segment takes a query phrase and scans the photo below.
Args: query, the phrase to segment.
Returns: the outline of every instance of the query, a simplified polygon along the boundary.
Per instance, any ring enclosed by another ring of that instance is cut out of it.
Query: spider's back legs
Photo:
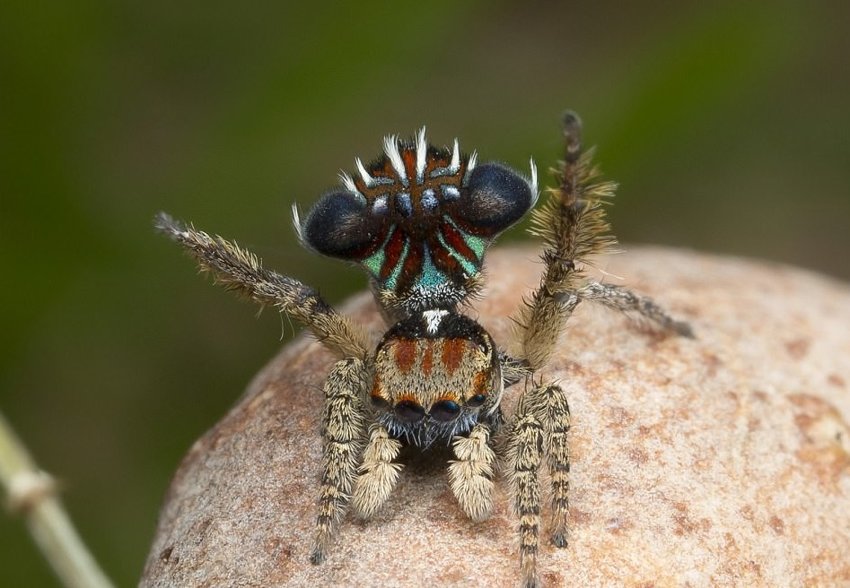
[[[369,373],[364,363],[358,359],[351,358],[337,362],[331,370],[324,385],[325,398],[323,467],[315,541],[310,560],[316,565],[324,560],[329,543],[344,512],[353,487],[361,457],[366,430],[366,416],[364,402],[365,391],[368,387]]]
[[[689,323],[682,321],[675,320],[651,299],[637,295],[629,290],[618,286],[591,281],[578,290],[578,297],[582,300],[590,300],[599,302],[607,307],[626,313],[634,313],[666,330],[688,337],[693,337],[693,332]]]

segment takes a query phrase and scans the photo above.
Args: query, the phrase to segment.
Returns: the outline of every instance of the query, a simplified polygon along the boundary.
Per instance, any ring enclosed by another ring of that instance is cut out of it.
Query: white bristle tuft
[[[448,170],[449,168],[450,173],[455,174],[459,170],[460,164],[460,155],[459,144],[457,138],[455,138],[454,141],[452,154],[452,158]]]
[[[477,162],[477,151],[473,151],[469,158],[462,182],[464,186],[467,184]]]
[[[300,215],[298,209],[297,204],[293,203],[291,208],[292,212],[292,220],[295,231],[299,242],[303,244],[304,240],[302,232],[302,227],[300,219]]]
[[[426,163],[427,149],[426,132],[426,128],[424,125],[417,134],[416,145],[416,173],[417,181],[421,184],[424,180],[424,174]]]
[[[375,185],[375,181],[373,177],[368,173],[360,158],[356,158],[355,162],[359,173],[363,181],[367,188],[371,188]]]
[[[407,181],[406,173],[403,161],[398,148],[398,139],[397,135],[390,135],[384,138],[384,149],[385,153],[390,160],[392,166],[403,183]]]
[[[534,158],[530,158],[530,174],[531,174],[529,183],[532,193],[532,205],[533,207],[539,197],[538,186],[538,176],[537,167],[533,159]]]
[[[477,163],[477,151],[473,151],[469,158],[467,166],[467,173],[469,173],[473,171]]]
[[[338,176],[340,180],[343,185],[348,191],[353,193],[357,193],[358,191],[355,184],[353,179],[347,172],[341,171]]]

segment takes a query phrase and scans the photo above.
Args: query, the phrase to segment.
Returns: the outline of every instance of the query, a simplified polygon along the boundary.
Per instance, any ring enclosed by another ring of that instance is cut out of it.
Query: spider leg
[[[363,459],[359,469],[359,475],[356,480],[351,500],[351,507],[358,516],[365,519],[371,517],[386,501],[396,484],[402,465],[393,462],[398,456],[402,446],[400,441],[390,438],[387,430],[383,425],[376,423],[370,427],[370,438],[367,446],[363,453]]]
[[[492,511],[492,496],[496,457],[495,453],[490,445],[490,427],[483,423],[477,423],[466,437],[458,436],[453,443],[453,449],[457,459],[449,464],[448,475],[451,488],[461,507],[472,520],[481,521],[489,518]]]
[[[571,417],[568,402],[562,388],[553,382],[534,391],[533,397],[541,406],[541,412],[545,415],[543,419],[545,437],[544,442],[552,492],[551,500],[553,513],[552,526],[552,543],[558,547],[565,547],[567,543],[567,522],[569,514],[570,458],[568,434],[571,426]]]
[[[526,393],[520,398],[513,422],[507,436],[507,456],[508,474],[513,488],[514,508],[520,520],[520,561],[524,587],[529,588],[540,586],[536,568],[539,539],[541,501],[538,474],[543,452],[544,438],[544,428],[533,393]]]
[[[155,220],[156,228],[181,245],[198,263],[202,270],[212,273],[216,280],[226,288],[235,291],[264,306],[269,305],[274,306],[308,327],[322,343],[341,357],[357,357],[363,359],[368,358],[370,346],[366,334],[347,319],[335,311],[311,288],[296,280],[264,268],[256,255],[218,236],[213,236],[177,221],[164,213],[159,213]]]
[[[564,159],[554,173],[559,185],[550,190],[546,201],[533,212],[530,232],[543,240],[544,250],[542,254],[545,270],[539,287],[526,302],[517,320],[520,326],[521,354],[518,358],[532,372],[545,367],[551,357],[563,327],[581,300],[595,300],[618,310],[633,311],[667,329],[682,335],[690,335],[690,327],[685,323],[674,320],[649,299],[640,297],[622,288],[587,281],[584,272],[588,257],[613,250],[616,243],[605,214],[604,205],[615,195],[616,183],[600,180],[600,173],[592,160],[592,150],[583,152],[581,144],[581,123],[576,114],[567,112],[563,121],[565,144]]]
[[[315,564],[321,563],[325,558],[330,541],[341,518],[345,511],[360,461],[366,429],[365,424],[366,415],[363,398],[364,392],[368,385],[369,373],[364,363],[358,359],[352,358],[337,362],[329,373],[324,386],[326,405],[323,426],[324,445],[323,450],[323,468],[315,539],[310,561]]]
[[[663,329],[688,337],[693,337],[692,327],[686,322],[676,320],[671,317],[650,298],[640,296],[627,289],[615,285],[605,284],[593,281],[589,281],[577,292],[579,299],[596,301],[609,308],[623,312],[634,313],[658,325]]]

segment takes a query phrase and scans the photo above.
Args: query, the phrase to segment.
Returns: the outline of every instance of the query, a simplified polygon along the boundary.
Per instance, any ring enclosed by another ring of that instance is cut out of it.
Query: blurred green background
[[[199,277],[177,248],[151,231],[151,218],[160,208],[250,246],[270,265],[320,288],[333,303],[365,285],[360,273],[332,261],[314,258],[297,247],[288,221],[291,202],[308,205],[335,182],[339,168],[352,169],[354,156],[375,157],[386,132],[411,133],[424,123],[437,144],[459,137],[462,147],[525,169],[530,154],[545,168],[560,152],[559,115],[567,106],[583,114],[587,142],[599,144],[599,160],[622,187],[611,215],[621,241],[660,243],[797,264],[845,279],[850,278],[850,44],[847,3],[838,2],[501,2],[432,0],[426,3],[234,3],[78,0],[72,3],[7,0],[0,5],[0,334],[0,405],[43,467],[63,480],[65,502],[88,543],[118,585],[133,585],[139,576],[170,475],[189,446],[230,407],[251,377],[293,333],[287,321],[239,302]],[[55,582],[18,521],[0,515],[0,585],[53,586]]]

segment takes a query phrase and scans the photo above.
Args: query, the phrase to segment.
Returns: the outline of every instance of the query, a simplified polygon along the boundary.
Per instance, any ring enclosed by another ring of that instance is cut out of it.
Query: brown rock
[[[546,375],[559,378],[569,395],[573,415],[571,543],[565,550],[544,544],[538,565],[547,586],[785,586],[850,585],[850,287],[804,271],[760,262],[646,248],[605,260],[607,272],[625,277],[629,287],[653,297],[676,316],[692,321],[697,340],[654,335],[606,309],[581,304],[563,337],[562,351]],[[385,509],[371,522],[344,521],[326,564],[309,564],[321,454],[322,380],[333,360],[317,343],[303,337],[287,347],[257,377],[232,411],[193,447],[178,470],[167,497],[141,583],[145,586],[513,586],[519,583],[516,526],[501,479],[493,519],[476,525],[465,517],[449,492],[442,455],[410,461]],[[510,341],[510,313],[537,280],[541,266],[531,250],[495,250],[489,256],[490,287],[473,312],[502,345]],[[372,303],[364,294],[349,305],[352,314],[379,335],[383,327]],[[507,393],[511,410],[518,387]]]

